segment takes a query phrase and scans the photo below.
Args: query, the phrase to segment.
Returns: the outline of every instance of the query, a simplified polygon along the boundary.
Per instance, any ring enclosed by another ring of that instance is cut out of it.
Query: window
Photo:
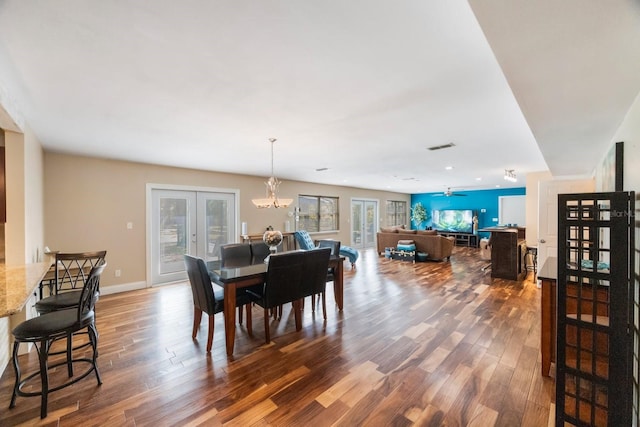
[[[386,203],[386,222],[387,226],[402,225],[407,225],[407,202],[403,201],[394,201],[388,200]]]
[[[339,198],[335,197],[319,196],[301,195],[298,197],[299,215],[299,221],[298,225],[299,229],[311,232],[339,231]]]

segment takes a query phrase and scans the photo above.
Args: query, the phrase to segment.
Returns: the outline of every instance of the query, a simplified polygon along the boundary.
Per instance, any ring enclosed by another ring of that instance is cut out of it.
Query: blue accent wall
[[[478,229],[498,225],[492,218],[499,218],[499,210],[498,201],[500,196],[526,195],[526,191],[525,187],[516,188],[489,190],[463,191],[454,191],[455,194],[464,194],[467,196],[453,196],[447,197],[443,195],[443,192],[435,193],[424,193],[411,195],[411,208],[420,201],[429,213],[429,219],[426,224],[422,224],[422,228],[432,225],[431,220],[433,210],[452,209],[472,209],[478,218]],[[481,233],[477,233],[482,237],[488,237],[488,233]],[[411,222],[411,228],[417,228],[415,223]],[[517,224],[521,226],[525,226],[525,224]],[[487,212],[482,212],[483,208]]]

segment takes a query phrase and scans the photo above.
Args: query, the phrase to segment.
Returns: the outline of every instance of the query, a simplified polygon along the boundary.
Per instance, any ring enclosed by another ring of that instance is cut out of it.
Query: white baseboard
[[[100,288],[100,295],[106,295],[135,290],[143,289],[147,287],[144,281],[134,282],[116,285],[105,286]]]

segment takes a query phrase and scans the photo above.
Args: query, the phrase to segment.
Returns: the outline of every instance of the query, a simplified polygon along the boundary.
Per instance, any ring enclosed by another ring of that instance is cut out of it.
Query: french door
[[[367,199],[352,199],[351,204],[351,244],[354,248],[363,249],[375,246],[375,237],[378,221],[378,201]]]
[[[151,285],[158,285],[186,279],[183,255],[188,254],[200,257],[207,261],[218,259],[221,245],[235,241],[236,231],[236,192],[226,192],[178,190],[170,189],[151,189],[150,227],[150,269]]]

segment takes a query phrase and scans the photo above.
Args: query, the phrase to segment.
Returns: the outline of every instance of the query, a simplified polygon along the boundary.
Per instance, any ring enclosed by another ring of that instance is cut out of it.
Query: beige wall
[[[247,222],[249,234],[262,233],[268,225],[284,230],[284,222],[291,219],[287,214],[292,209],[256,209],[251,202],[251,198],[264,197],[264,177],[228,174],[67,155],[63,154],[46,152],[44,156],[45,211],[45,243],[51,250],[82,251],[107,249],[108,266],[101,282],[102,287],[133,284],[149,281],[146,275],[146,184],[164,184],[174,186],[186,186],[229,189],[239,190],[239,222]],[[340,233],[327,235],[345,242],[350,242],[350,201],[353,196],[380,200],[381,219],[384,211],[384,202],[389,199],[410,201],[410,195],[289,181],[285,180],[280,189],[281,196],[295,198],[300,194],[335,196],[340,197]],[[115,269],[121,270],[121,277],[115,278]],[[132,230],[126,227],[128,222],[134,223]]]

